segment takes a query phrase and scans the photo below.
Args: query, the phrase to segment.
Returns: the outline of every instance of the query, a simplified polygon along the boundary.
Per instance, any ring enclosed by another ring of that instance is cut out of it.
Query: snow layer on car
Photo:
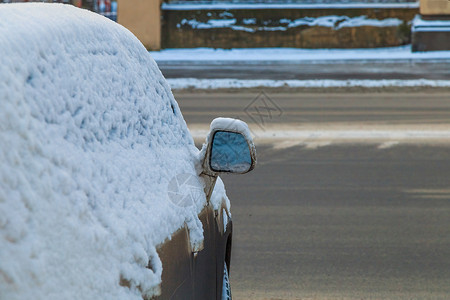
[[[214,210],[219,210],[221,207],[222,203],[224,203],[227,210],[231,217],[230,206],[230,201],[226,194],[224,183],[220,177],[218,177],[212,194],[210,200],[211,205],[212,205]]]
[[[211,123],[210,127],[210,131],[212,132],[216,130],[229,130],[242,133],[244,136],[248,141],[252,141],[253,139],[250,131],[247,124],[244,122],[238,119],[227,118],[219,117],[220,118],[215,118]]]
[[[0,280],[1,299],[142,299],[142,294],[149,296],[158,292],[162,267],[155,248],[186,222],[190,230],[192,243],[200,243],[204,235],[197,215],[205,203],[204,197],[189,207],[178,207],[168,201],[167,187],[171,179],[180,174],[196,174],[198,152],[168,85],[150,55],[138,40],[125,28],[99,15],[67,5],[53,4],[0,4]]]

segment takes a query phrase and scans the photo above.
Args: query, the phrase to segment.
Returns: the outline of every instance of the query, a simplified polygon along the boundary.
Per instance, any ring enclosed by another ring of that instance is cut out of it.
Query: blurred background
[[[27,0],[1,0],[0,3],[8,3],[31,2],[37,2],[58,3],[71,4],[77,7],[88,9],[94,11],[112,19],[117,21],[117,1],[113,0],[43,0],[39,1]]]
[[[446,0],[400,0],[239,0],[146,0],[56,0],[35,2],[53,2],[68,3],[97,12],[123,25],[132,31],[150,51],[169,48],[187,48],[206,47],[226,49],[235,48],[280,47],[309,48],[362,48],[393,47],[412,44],[412,51],[443,50],[450,49],[450,42],[448,24],[435,24],[429,22],[450,20],[450,1]],[[3,3],[14,2],[33,2],[22,0],[2,0]]]

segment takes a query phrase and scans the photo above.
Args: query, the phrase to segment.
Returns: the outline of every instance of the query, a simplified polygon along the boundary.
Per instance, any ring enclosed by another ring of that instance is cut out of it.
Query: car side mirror
[[[243,174],[252,170],[256,164],[256,150],[248,127],[246,123],[237,119],[223,118],[216,118],[211,124],[211,128],[207,140],[205,159],[203,165],[205,171],[210,174],[224,173],[232,173]]]

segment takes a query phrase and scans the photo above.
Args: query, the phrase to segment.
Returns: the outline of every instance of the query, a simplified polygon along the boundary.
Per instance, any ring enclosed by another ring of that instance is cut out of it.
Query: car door
[[[216,232],[217,228],[214,211],[209,201],[198,215],[203,227],[203,231],[204,239],[202,247],[198,249],[192,249],[189,237],[189,231],[186,225],[174,233],[171,238],[158,247],[158,253],[162,262],[163,267],[161,289],[161,295],[155,299],[216,299],[217,278],[216,273]],[[205,190],[210,190],[213,186],[208,186]]]
[[[216,222],[213,208],[209,201],[207,204],[199,215],[200,221],[202,222],[204,233],[204,247],[200,251],[192,253],[194,289],[194,299],[216,299],[217,280],[216,259],[216,252],[217,248],[216,241]]]
[[[192,282],[192,268],[190,252],[189,233],[187,227],[185,226],[172,235],[171,239],[159,246],[157,250],[162,263],[163,271],[161,277],[160,295],[150,299],[192,299],[193,295]]]

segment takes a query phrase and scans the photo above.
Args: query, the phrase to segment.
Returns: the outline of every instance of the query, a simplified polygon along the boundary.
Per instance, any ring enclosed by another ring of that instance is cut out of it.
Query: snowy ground
[[[162,10],[227,10],[250,9],[334,9],[369,8],[415,8],[419,7],[419,2],[409,1],[401,3],[373,3],[361,1],[350,1],[346,3],[339,1],[334,1],[326,3],[295,3],[295,1],[292,3],[277,3],[274,0],[274,3],[232,3],[226,2],[185,4],[187,2],[179,3],[162,3]]]
[[[234,89],[239,88],[256,88],[260,87],[275,88],[335,88],[352,87],[375,88],[404,87],[450,87],[450,80],[429,80],[425,79],[415,80],[327,80],[329,79],[321,80],[253,80],[231,79],[207,79],[185,78],[169,78],[168,81],[172,89],[226,89],[230,88]]]
[[[319,49],[315,50],[307,49],[281,48],[233,49],[228,50],[222,49],[201,48],[191,49],[169,49],[151,52],[173,89],[194,89],[241,88],[268,87],[308,88],[347,87],[427,87],[450,87],[448,68],[441,66],[450,64],[450,51],[420,52],[412,53],[410,45],[392,48],[362,49]],[[351,69],[355,77],[342,78],[340,77]],[[330,72],[339,72],[339,79],[334,76],[330,76]],[[310,71],[310,78],[301,69]],[[243,74],[248,71],[247,79]],[[384,72],[386,77],[380,78]],[[244,65],[249,65],[246,71]],[[236,74],[235,69],[241,70]],[[232,75],[226,77],[227,72]],[[260,72],[256,70],[259,66]]]
[[[425,32],[429,31],[434,32],[449,32],[450,30],[450,20],[426,20],[422,19],[418,14],[414,19],[412,25],[412,31],[415,32]]]
[[[308,62],[339,61],[364,61],[379,62],[405,60],[423,61],[450,60],[450,51],[416,52],[411,52],[411,45],[389,48],[361,49],[307,49],[285,48],[275,48],[225,49],[200,48],[188,49],[166,49],[159,51],[150,51],[152,57],[158,62],[202,62],[207,61],[212,62],[223,63],[232,61],[253,62],[285,61],[296,62]]]

